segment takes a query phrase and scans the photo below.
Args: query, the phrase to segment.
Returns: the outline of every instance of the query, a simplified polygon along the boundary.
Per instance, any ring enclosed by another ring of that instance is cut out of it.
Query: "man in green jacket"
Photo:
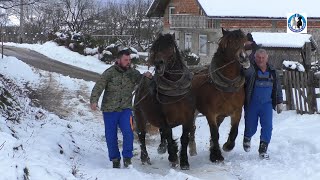
[[[131,159],[133,156],[133,139],[134,139],[132,127],[132,100],[134,88],[141,80],[145,76],[151,79],[152,75],[149,71],[142,75],[138,70],[131,68],[130,52],[126,50],[121,50],[118,54],[116,63],[104,72],[93,88],[90,99],[91,109],[95,111],[97,108],[97,104],[100,96],[104,90],[103,98],[101,106],[101,110],[103,113],[105,129],[105,133],[109,156],[109,160],[113,162],[113,168],[120,168],[120,160],[121,158],[118,146],[117,128],[119,127],[123,135],[123,149],[122,154],[124,165],[127,168],[131,163]]]

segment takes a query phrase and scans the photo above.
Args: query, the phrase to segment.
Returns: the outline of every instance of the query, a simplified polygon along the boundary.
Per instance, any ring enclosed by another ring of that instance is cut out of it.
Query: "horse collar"
[[[213,60],[211,63],[209,68],[211,83],[215,84],[216,88],[224,92],[236,92],[240,90],[240,88],[242,88],[245,82],[245,77],[240,75],[233,79],[230,79],[221,73],[218,69],[216,62]]]

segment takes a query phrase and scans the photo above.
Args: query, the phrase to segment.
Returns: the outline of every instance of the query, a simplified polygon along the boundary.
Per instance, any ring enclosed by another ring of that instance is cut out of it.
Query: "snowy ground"
[[[269,150],[271,160],[267,161],[258,159],[258,152],[259,134],[255,135],[252,141],[252,151],[246,154],[242,148],[242,143],[244,124],[242,117],[239,129],[239,133],[234,150],[228,153],[223,152],[225,162],[217,164],[209,162],[209,130],[205,117],[198,118],[196,123],[197,127],[196,136],[198,155],[189,159],[190,171],[182,171],[178,169],[170,169],[166,155],[158,155],[156,149],[160,140],[158,136],[148,137],[148,150],[153,165],[141,165],[139,157],[139,144],[135,141],[134,148],[133,168],[127,169],[112,169],[107,157],[107,150],[104,137],[104,129],[100,112],[92,112],[89,108],[89,96],[94,83],[67,77],[54,73],[50,73],[34,69],[13,57],[7,57],[0,62],[0,73],[11,79],[17,84],[23,88],[26,83],[36,89],[40,87],[44,79],[51,77],[56,81],[58,89],[62,89],[64,93],[62,107],[71,108],[65,118],[61,119],[57,115],[39,108],[31,107],[27,105],[25,109],[25,114],[21,124],[14,124],[5,121],[4,117],[0,116],[0,169],[1,179],[7,180],[18,179],[23,179],[24,169],[27,168],[32,180],[44,179],[48,180],[67,179],[116,179],[122,180],[133,179],[182,179],[212,179],[227,180],[240,179],[245,180],[282,179],[301,180],[299,179],[316,180],[320,179],[320,144],[317,138],[320,134],[320,115],[298,115],[293,111],[285,111],[279,115],[274,112],[274,126],[273,137]],[[220,127],[220,144],[224,143],[227,138],[230,126],[230,120],[228,117]],[[173,132],[177,139],[181,134],[181,127],[176,127]],[[41,112],[46,115],[38,120],[35,116]],[[21,100],[27,104],[31,101],[26,98]],[[65,56],[71,56],[69,51]],[[11,135],[15,134],[16,138]]]

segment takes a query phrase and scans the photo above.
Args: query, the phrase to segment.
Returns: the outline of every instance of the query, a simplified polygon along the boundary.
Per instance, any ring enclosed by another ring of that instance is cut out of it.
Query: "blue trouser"
[[[133,141],[134,139],[132,127],[132,113],[131,109],[125,109],[120,112],[103,112],[104,121],[105,127],[105,135],[108,149],[109,157],[110,161],[117,158],[121,160],[118,144],[118,140],[117,133],[118,127],[119,127],[123,135],[123,147],[122,156],[125,158],[132,158],[133,156]]]
[[[273,126],[272,123],[272,117],[273,113],[272,104],[271,102],[261,103],[258,102],[260,101],[252,101],[249,105],[245,110],[245,129],[244,136],[250,138],[256,133],[258,124],[258,118],[260,118],[261,131],[260,140],[265,142],[269,144],[271,139]]]

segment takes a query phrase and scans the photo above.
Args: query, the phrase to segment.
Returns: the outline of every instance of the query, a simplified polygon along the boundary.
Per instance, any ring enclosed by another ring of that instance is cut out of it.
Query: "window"
[[[172,14],[175,14],[175,7],[169,7],[169,24],[172,24]]]
[[[207,35],[199,35],[199,54],[203,55],[207,55]]]
[[[190,49],[191,51],[192,45],[192,34],[190,33],[185,33],[185,50]]]

